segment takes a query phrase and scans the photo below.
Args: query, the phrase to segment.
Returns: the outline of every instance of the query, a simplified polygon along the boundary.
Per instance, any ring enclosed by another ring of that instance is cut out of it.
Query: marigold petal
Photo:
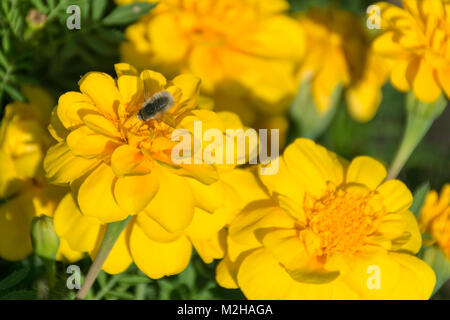
[[[297,139],[294,143],[288,146],[285,151],[283,157],[291,174],[291,183],[300,184],[305,188],[305,191],[311,194],[321,196],[326,189],[327,182],[331,182],[338,185],[343,181],[343,168],[336,155],[323,147],[308,139]]]
[[[145,210],[147,214],[163,226],[168,231],[173,233],[184,229],[191,223],[194,213],[195,202],[190,188],[187,182],[184,178],[169,172],[161,167],[160,184],[159,190]],[[177,201],[173,201],[174,196],[176,196]]]
[[[115,201],[113,194],[113,188],[116,178],[111,168],[107,165],[103,163],[88,176],[81,185],[78,194],[78,203],[83,214],[87,216],[96,218],[105,223],[124,220],[128,215],[128,213],[120,208]]]
[[[415,254],[419,251],[422,245],[422,237],[418,225],[417,221],[414,215],[409,211],[407,210],[399,213],[402,217],[404,219],[406,236],[399,239],[393,239],[391,250],[396,251],[406,251]]]
[[[71,194],[69,192],[61,201],[55,211],[54,216],[54,228],[59,237],[63,239],[67,242],[71,249],[81,252],[89,252],[93,250],[98,242],[101,240],[105,231],[105,226],[100,221],[95,218],[89,217],[82,215]]]
[[[254,248],[260,246],[261,244],[252,230],[263,228],[275,227],[282,228],[293,228],[295,221],[291,218],[282,210],[279,207],[273,206],[272,202],[267,200],[257,201],[250,204],[239,214],[229,227],[229,235],[232,240],[238,243],[244,244]]]
[[[66,184],[77,179],[90,170],[96,167],[100,162],[100,160],[92,159],[87,159],[80,157],[75,157],[66,143],[60,142],[52,147],[50,147],[44,160],[44,168],[46,172],[47,179],[52,183],[57,184]]]
[[[189,241],[186,237],[181,237],[172,242],[164,243],[154,241],[147,237],[140,227],[138,225],[134,225],[130,237],[130,242],[129,244],[132,257],[137,266],[141,270],[148,276],[153,279],[159,279],[163,277],[180,273],[186,268],[190,260],[192,251],[192,247]]]
[[[102,267],[104,271],[110,274],[118,274],[123,272],[132,264],[133,260],[129,251],[128,246],[129,239],[130,235],[129,227],[122,232],[114,245],[105,262]],[[95,251],[90,253],[93,260],[94,260],[102,242],[98,242],[98,245]]]
[[[401,61],[396,61],[396,62],[393,66],[390,77],[391,82],[398,90],[403,91],[407,91],[411,90],[412,79],[409,79],[408,76],[409,61],[407,60],[399,60]]]
[[[147,237],[154,241],[159,242],[172,242],[174,241],[183,235],[183,231],[174,232],[174,233],[169,232],[161,226],[158,222],[153,219],[148,215],[144,213],[140,213],[136,219],[136,223],[140,226],[141,230],[145,233]]]
[[[218,284],[222,287],[229,289],[236,289],[239,287],[237,283],[236,277],[238,269],[237,267],[238,265],[230,261],[229,257],[225,256],[219,263],[216,268],[216,275],[215,277]]]
[[[9,201],[8,201],[0,206],[0,257],[7,260],[14,261],[18,261],[27,257],[32,251],[32,247],[30,234],[31,222],[35,212],[32,202],[28,194],[22,194]]]
[[[88,96],[78,92],[68,92],[62,95],[61,95],[58,101],[57,114],[61,122],[65,128],[70,129],[75,128],[83,123],[82,119],[85,115],[90,114],[99,114],[98,109],[94,106],[92,101]]]
[[[168,62],[177,62],[183,59],[188,49],[188,42],[185,36],[178,27],[178,24],[173,15],[169,13],[170,14],[160,14],[154,17],[149,25],[148,34],[149,39],[152,44],[152,48],[155,55],[155,59],[160,58]]]
[[[159,185],[159,176],[155,173],[150,173],[152,174],[119,177],[114,186],[114,195],[118,205],[125,211],[131,214],[138,214],[145,208],[155,195],[157,193]]]
[[[133,66],[127,63],[116,63],[114,66],[114,68],[118,78],[124,75],[134,76],[138,76],[139,74],[136,68]]]
[[[176,77],[172,80],[173,84],[181,90],[182,94],[180,101],[183,108],[189,109],[194,108],[197,104],[200,89],[201,79],[193,75],[185,74],[184,75],[180,75]]]
[[[133,175],[142,175],[150,173],[152,168],[143,153],[135,147],[126,144],[117,148],[112,155],[111,160],[111,165],[112,169],[117,176]]]
[[[384,180],[387,174],[385,167],[379,162],[372,158],[365,156],[359,156],[352,160],[347,170],[346,177],[346,183],[356,183],[361,184],[366,186],[372,190],[376,189]]]
[[[216,259],[221,259],[225,256],[226,240],[226,230],[221,228],[220,232],[215,233],[211,238],[207,239],[201,238],[203,239],[194,238],[190,237],[191,242],[196,251],[202,259],[206,264],[212,263]]]
[[[74,156],[80,156],[86,158],[101,158],[112,153],[115,148],[119,146],[118,142],[112,140],[104,135],[100,135],[94,132],[85,126],[82,126],[77,129],[71,132],[67,137],[66,141]]]
[[[427,63],[423,58],[419,64],[418,70],[413,82],[413,88],[415,96],[420,100],[426,102],[433,102],[437,100],[442,93],[441,89],[438,84],[435,77],[434,70]]]
[[[124,74],[119,76],[117,82],[118,87],[122,98],[122,103],[127,104],[134,102],[136,103],[143,100],[144,96],[143,83],[138,75],[130,75]]]
[[[223,184],[220,180],[208,185],[201,182],[195,179],[191,178],[186,178],[186,180],[189,184],[191,188],[196,204],[196,206],[200,208],[209,212],[212,212],[221,206],[222,206],[225,200],[224,188],[225,188]]]
[[[383,196],[383,200],[385,207],[386,205],[387,212],[396,212],[408,209],[412,203],[413,198],[411,193],[405,184],[398,180],[389,180],[380,185],[376,190]]]
[[[121,136],[119,132],[112,122],[106,118],[100,115],[90,114],[83,117],[83,121],[85,125],[93,131],[99,134],[121,141]]]
[[[98,110],[104,114],[116,119],[118,107],[120,103],[120,95],[114,79],[106,73],[96,72],[88,72],[79,82],[80,90],[90,98]]]
[[[58,251],[56,256],[56,260],[59,261],[66,263],[72,263],[82,259],[84,257],[84,253],[78,251],[72,250],[68,243],[65,239],[60,239],[60,241]]]
[[[444,91],[448,98],[450,97],[450,68],[441,68],[438,70],[438,74],[439,82]]]
[[[143,82],[145,90],[145,94],[144,98],[147,99],[151,97],[154,94],[162,90],[166,87],[167,83],[166,79],[161,73],[150,70],[145,70],[141,72],[140,77]]]

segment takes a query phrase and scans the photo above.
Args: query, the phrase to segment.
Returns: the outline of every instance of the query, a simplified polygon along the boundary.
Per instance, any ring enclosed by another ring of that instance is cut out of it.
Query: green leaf
[[[1,49],[0,51],[0,64],[6,68],[7,69],[9,68],[9,64],[7,60],[5,55],[3,53]]]
[[[19,270],[15,271],[4,279],[0,280],[0,291],[3,291],[11,288],[15,286],[24,280],[29,272],[29,268],[24,268]]]
[[[150,283],[151,281],[152,280],[145,276],[135,275],[120,275],[122,276],[117,276],[118,278],[118,282],[124,284],[135,285],[144,283]]]
[[[410,208],[410,210],[415,216],[417,219],[419,216],[425,201],[427,195],[430,189],[430,186],[428,181],[417,188],[414,193],[414,199],[412,204]]]
[[[7,32],[3,35],[2,41],[2,45],[5,53],[10,51],[11,43],[10,38],[10,34],[11,33]]]
[[[105,295],[109,298],[113,298],[130,300],[134,300],[134,295],[130,293],[118,291],[116,290],[111,290]]]
[[[196,273],[194,268],[192,264],[190,263],[186,269],[181,273],[178,275],[178,279],[180,283],[184,284],[191,289],[195,289],[195,285]]]
[[[128,5],[119,6],[111,12],[108,16],[103,19],[103,23],[106,25],[125,25],[134,22],[142,16],[146,14],[157,5],[155,4],[142,2],[135,2]]]
[[[0,300],[32,300],[36,298],[36,293],[30,290],[18,290],[16,291],[12,291],[0,296]]]
[[[108,0],[94,0],[92,6],[92,17],[94,21],[96,21],[100,19],[103,15],[108,4]]]
[[[299,87],[296,97],[290,109],[290,113],[296,127],[295,138],[300,136],[312,139],[315,139],[321,135],[328,127],[335,114],[341,98],[342,92],[342,86],[338,85],[334,90],[332,94],[330,108],[325,113],[321,113],[318,109],[312,93],[312,79],[310,78],[303,81]]]
[[[422,259],[428,264],[432,267],[436,275],[436,284],[434,289],[433,294],[437,292],[450,278],[450,261],[446,259],[444,254],[441,249],[435,246],[428,246],[430,247],[425,247],[421,254]]]
[[[114,42],[120,42],[125,41],[127,40],[125,36],[121,31],[113,29],[107,28],[101,28],[98,30],[98,34],[99,38],[101,38],[107,41]]]
[[[107,56],[110,55],[113,50],[112,48],[97,38],[93,36],[91,36],[83,38],[83,42],[93,51],[98,54],[103,56]]]
[[[5,90],[13,100],[25,102],[26,100],[26,99],[20,91],[14,87],[7,84],[5,84],[4,87]]]

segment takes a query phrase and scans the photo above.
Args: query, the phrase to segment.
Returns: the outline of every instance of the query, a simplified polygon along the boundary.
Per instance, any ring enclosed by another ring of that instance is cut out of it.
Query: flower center
[[[348,185],[337,187],[330,185],[324,195],[318,198],[308,194],[305,195],[304,204],[304,209],[307,219],[307,227],[316,235],[321,239],[320,244],[319,255],[327,255],[335,252],[350,253],[360,251],[367,241],[367,238],[377,230],[379,223],[381,217],[385,215],[386,211],[380,195],[359,185]]]

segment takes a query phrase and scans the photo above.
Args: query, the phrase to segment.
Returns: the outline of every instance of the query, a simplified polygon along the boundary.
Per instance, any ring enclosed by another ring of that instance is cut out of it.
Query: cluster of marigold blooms
[[[412,91],[419,100],[432,101],[444,93],[449,95],[450,56],[449,45],[450,5],[445,1],[403,1],[403,9],[381,2],[383,33],[374,40],[369,38],[360,18],[351,13],[334,9],[314,9],[294,17],[287,15],[288,3],[283,0],[162,0],[152,12],[126,30],[127,41],[121,48],[123,62],[115,65],[117,78],[98,72],[87,73],[79,82],[80,92],[68,92],[60,96],[56,108],[50,97],[39,88],[23,87],[30,103],[14,102],[7,106],[0,130],[0,195],[6,202],[0,206],[0,257],[9,260],[25,259],[32,251],[29,229],[33,217],[43,215],[53,217],[55,229],[61,240],[57,260],[76,261],[86,253],[95,259],[108,223],[132,218],[114,246],[102,269],[111,274],[122,273],[133,263],[150,278],[157,279],[182,272],[188,264],[194,248],[206,264],[221,258],[216,271],[217,282],[225,288],[240,288],[248,299],[429,299],[435,284],[434,271],[415,255],[423,244],[416,217],[408,210],[413,199],[406,185],[398,180],[386,180],[386,168],[371,157],[361,156],[349,161],[310,140],[299,138],[284,149],[276,175],[258,175],[259,169],[213,164],[173,164],[170,151],[178,143],[170,140],[174,129],[184,129],[193,134],[194,121],[202,121],[203,129],[274,128],[287,131],[285,114],[302,80],[312,79],[313,96],[320,111],[327,111],[334,88],[343,84],[350,113],[359,121],[368,121],[373,117],[381,100],[381,87],[389,77],[395,87],[403,91]],[[450,260],[450,188],[446,185],[440,198],[434,190],[428,196],[420,219],[422,231],[429,233]],[[145,90],[152,94],[166,90],[174,97],[174,104],[167,113],[175,125],[155,119],[140,121],[136,116],[143,103]],[[378,266],[381,272],[381,286],[375,291],[367,285],[369,266]]]

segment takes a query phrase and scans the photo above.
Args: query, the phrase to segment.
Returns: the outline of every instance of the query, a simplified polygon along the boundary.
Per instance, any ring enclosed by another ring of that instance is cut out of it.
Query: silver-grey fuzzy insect
[[[137,114],[137,118],[141,121],[147,121],[153,118],[159,114],[166,112],[169,108],[173,106],[174,100],[171,94],[167,91],[161,91],[156,93],[144,102],[140,110]]]

